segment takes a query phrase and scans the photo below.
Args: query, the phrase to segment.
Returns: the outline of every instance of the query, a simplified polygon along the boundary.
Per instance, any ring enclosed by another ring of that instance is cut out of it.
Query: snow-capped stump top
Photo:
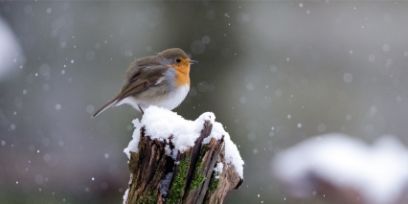
[[[185,204],[189,203],[202,204],[221,204],[228,192],[239,187],[243,180],[243,161],[237,147],[231,140],[230,136],[224,129],[221,123],[215,122],[215,114],[208,112],[203,114],[193,121],[187,120],[172,111],[152,106],[145,110],[143,118],[132,120],[135,128],[129,146],[123,150],[128,155],[130,175],[129,187],[124,196],[124,204],[149,203]]]
[[[184,119],[184,118],[176,113],[169,110],[154,106],[151,106],[144,111],[144,114],[141,120],[135,119],[132,121],[135,128],[132,137],[133,138],[129,143],[128,147],[123,150],[129,158],[130,156],[130,152],[138,153],[138,145],[139,145],[141,129],[144,128],[145,134],[153,140],[163,141],[169,144],[171,139],[173,147],[171,151],[168,146],[166,154],[174,159],[177,153],[178,152],[182,153],[194,146],[203,128],[205,121],[209,121],[213,126],[210,135],[203,140],[203,144],[209,143],[212,138],[219,140],[223,138],[225,145],[225,150],[224,154],[226,163],[233,165],[239,176],[243,179],[243,168],[244,162],[241,157],[237,147],[232,141],[229,134],[224,129],[221,123],[215,121],[215,115],[211,112],[207,112],[202,114],[194,121]]]

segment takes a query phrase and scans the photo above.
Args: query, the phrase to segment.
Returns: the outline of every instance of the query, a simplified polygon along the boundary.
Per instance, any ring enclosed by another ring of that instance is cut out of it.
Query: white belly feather
[[[153,105],[165,108],[171,110],[175,108],[180,105],[187,95],[189,91],[190,87],[189,85],[184,85],[186,86],[181,86],[177,88],[165,95],[158,97],[154,98],[150,98],[136,99],[133,97],[128,97],[118,102],[117,105],[118,106],[125,104],[131,105],[134,109],[139,110],[139,104],[145,110],[148,106]]]

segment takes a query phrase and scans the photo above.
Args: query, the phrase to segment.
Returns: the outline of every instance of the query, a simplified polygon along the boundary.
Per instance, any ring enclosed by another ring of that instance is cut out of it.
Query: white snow
[[[139,121],[139,119],[134,119],[132,122],[135,128],[132,135],[132,139],[129,143],[128,145],[124,150],[124,152],[130,160],[130,152],[138,152],[138,146],[140,139],[140,130],[142,127],[142,126]]]
[[[329,134],[310,139],[299,144],[279,154],[274,161],[274,166],[275,174],[280,181],[287,186],[293,195],[297,197],[307,197],[314,189],[313,179],[309,175],[314,175],[321,179],[329,182],[339,188],[351,188],[361,193],[362,197],[367,203],[376,204],[387,204],[396,202],[400,197],[408,183],[408,150],[404,147],[393,137],[385,137],[379,140],[372,146],[366,145],[365,143],[342,134]]]
[[[203,125],[206,120],[210,121],[213,125],[212,131],[208,137],[204,139],[203,144],[207,144],[211,138],[219,139],[223,138],[225,145],[225,159],[228,164],[233,165],[235,169],[242,179],[243,175],[243,166],[244,162],[241,157],[237,147],[232,141],[229,134],[224,129],[221,123],[215,122],[215,115],[210,112],[203,113],[194,121],[184,119],[184,118],[176,113],[166,109],[154,106],[150,106],[149,108],[145,109],[144,114],[141,120],[137,119],[132,120],[135,128],[132,137],[133,138],[129,143],[128,147],[124,149],[124,153],[130,158],[130,152],[137,152],[140,139],[140,131],[143,126],[145,129],[145,135],[149,136],[152,139],[169,142],[170,138],[174,148],[172,152],[169,147],[166,147],[166,154],[170,156],[174,159],[178,151],[179,152],[183,152],[194,146],[196,140],[200,135]]]
[[[217,122],[213,122],[213,128],[210,136],[220,140],[222,136],[224,136],[225,150],[225,159],[228,164],[232,164],[237,172],[242,179],[243,177],[243,168],[244,162],[241,157],[241,156],[237,147],[232,141],[228,132],[225,131],[221,123]],[[207,142],[204,139],[203,143]]]
[[[130,188],[126,189],[122,198],[123,200],[122,204],[127,204],[127,200],[129,189]]]
[[[17,71],[16,67],[22,63],[23,57],[21,48],[17,39],[12,31],[6,23],[0,18],[0,73],[0,79],[4,78],[8,74],[13,71]]]
[[[223,164],[222,162],[218,162],[214,168],[215,176],[216,179],[219,179],[220,175],[222,174],[224,165]]]

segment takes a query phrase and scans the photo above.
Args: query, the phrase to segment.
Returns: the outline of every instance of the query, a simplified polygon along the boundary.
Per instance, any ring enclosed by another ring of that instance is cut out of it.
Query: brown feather
[[[96,111],[95,112],[92,116],[94,118],[96,117],[109,108],[117,102],[117,97],[113,98],[113,99],[109,101]]]
[[[126,73],[126,79],[129,80],[139,73],[140,73],[141,69],[146,68],[151,66],[155,66],[160,65],[159,61],[157,56],[150,56],[141,58],[135,60],[130,64]]]
[[[91,117],[96,117],[103,112],[112,106],[124,99],[130,96],[135,96],[143,92],[153,85],[155,85],[159,78],[163,76],[168,67],[163,65],[153,66],[147,69],[140,69],[139,72],[135,73],[136,76],[130,78],[123,87],[118,95],[109,101],[95,112]]]

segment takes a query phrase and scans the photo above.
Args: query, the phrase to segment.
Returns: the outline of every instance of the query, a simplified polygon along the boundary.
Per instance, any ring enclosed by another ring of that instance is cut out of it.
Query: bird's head
[[[179,71],[188,71],[190,68],[191,64],[197,63],[196,62],[196,61],[191,59],[182,49],[178,48],[171,48],[163,51],[158,54],[162,60],[163,63],[169,65]]]

